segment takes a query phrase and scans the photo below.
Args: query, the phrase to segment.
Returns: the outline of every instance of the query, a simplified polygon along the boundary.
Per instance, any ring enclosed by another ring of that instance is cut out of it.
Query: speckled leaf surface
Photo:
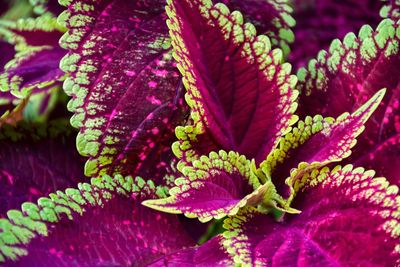
[[[266,36],[256,36],[255,27],[249,23],[244,23],[242,13],[235,11],[231,13],[227,7],[220,3],[213,6],[211,1],[168,1],[167,12],[169,16],[168,24],[173,41],[174,55],[178,62],[178,66],[183,76],[183,82],[187,90],[186,100],[192,109],[192,117],[196,126],[196,133],[204,136],[221,149],[237,151],[249,158],[255,158],[257,163],[265,158],[280,137],[289,127],[292,115],[296,108],[294,101],[298,94],[292,89],[296,82],[296,78],[290,75],[291,66],[287,63],[281,64],[282,54],[280,50],[271,50],[270,39]]]
[[[381,1],[371,0],[344,0],[340,1],[330,0],[319,1],[311,0],[295,0],[293,3],[293,16],[296,21],[296,25],[293,30],[295,34],[295,42],[293,43],[289,61],[297,68],[305,66],[311,58],[315,57],[318,52],[323,49],[327,49],[332,41],[337,38],[342,39],[348,32],[357,32],[363,25],[367,24],[373,27],[377,26],[381,19],[381,17],[399,19],[398,11],[400,10],[398,3],[393,3],[399,1],[385,0]]]
[[[298,75],[300,81],[298,87],[302,92],[299,101],[299,110],[300,116],[319,114],[334,117],[346,111],[355,111],[366,100],[382,88],[386,88],[386,94],[381,104],[366,125],[366,130],[361,136],[350,160],[358,165],[376,169],[379,175],[386,176],[393,184],[399,184],[400,179],[394,163],[398,161],[399,155],[399,145],[398,141],[400,116],[399,101],[400,54],[398,48],[400,36],[399,24],[385,19],[374,32],[369,26],[362,27],[357,38],[354,34],[349,34],[345,37],[343,43],[337,40],[332,43],[328,52],[321,52],[316,60],[310,61],[308,69],[301,69]],[[387,161],[389,156],[392,161]]]
[[[224,244],[237,263],[243,263],[243,266],[290,266],[397,266],[400,260],[399,233],[400,216],[399,218],[400,201],[397,187],[389,186],[387,181],[383,178],[374,178],[374,171],[366,171],[361,168],[353,169],[351,165],[342,168],[338,167],[331,171],[327,168],[305,176],[296,185],[297,195],[293,206],[303,212],[297,216],[286,215],[280,223],[275,221],[267,215],[262,214],[252,208],[245,208],[241,214],[226,220],[224,225],[227,230],[223,235],[225,239]]]
[[[100,173],[140,173],[141,162],[154,152],[159,158],[168,148],[163,143],[171,143],[174,138],[173,128],[182,121],[185,113],[180,92],[179,76],[169,51],[170,44],[165,19],[163,1],[142,1],[103,0],[95,3],[91,1],[83,1],[84,5],[79,5],[72,1],[63,3],[69,8],[60,15],[59,21],[69,29],[61,40],[61,45],[69,51],[61,63],[62,69],[68,73],[69,77],[64,84],[64,91],[73,98],[69,103],[68,108],[75,113],[71,120],[72,125],[81,129],[77,139],[77,146],[80,153],[89,157],[84,174],[91,176]],[[153,168],[153,175],[161,172],[162,168]],[[157,165],[155,158],[152,165]]]
[[[19,208],[22,203],[26,201],[35,201],[40,197],[57,190],[61,190],[74,185],[81,180],[84,163],[84,161],[76,151],[74,146],[75,132],[68,128],[66,122],[62,122],[52,121],[49,126],[43,125],[32,125],[25,123],[21,124],[15,129],[10,126],[4,126],[0,131],[0,216],[3,216],[10,209]]]
[[[192,162],[182,168],[183,177],[175,180],[176,187],[173,187],[170,191],[170,197],[164,199],[150,200],[143,202],[144,205],[161,211],[178,214],[182,213],[191,218],[197,218],[203,222],[207,222],[213,218],[220,219],[228,215],[233,215],[237,213],[240,208],[246,205],[251,206],[255,206],[261,203],[266,202],[273,201],[276,192],[274,187],[269,181],[262,185],[253,170],[252,163],[244,157],[234,152],[226,152],[222,150],[217,153],[212,151],[208,157],[203,156],[198,160]]]
[[[0,219],[1,236],[0,251],[0,260],[12,264],[12,259],[19,259],[17,266],[69,266],[73,265],[86,266],[144,266],[164,256],[189,247],[195,245],[192,240],[181,227],[176,215],[158,213],[141,205],[142,200],[155,197],[157,192],[163,192],[158,190],[151,181],[145,181],[141,178],[123,177],[119,175],[114,177],[106,176],[99,178],[93,178],[90,184],[86,183],[81,184],[75,189],[71,188],[51,194],[46,198],[40,198],[36,204],[26,202],[22,206],[22,211],[16,210],[7,211],[7,219]]]

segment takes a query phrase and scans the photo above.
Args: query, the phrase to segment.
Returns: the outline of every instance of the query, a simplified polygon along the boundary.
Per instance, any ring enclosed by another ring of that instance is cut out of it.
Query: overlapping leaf
[[[221,4],[212,5],[211,1],[195,1],[190,3],[186,1],[169,1],[167,12],[170,18],[168,22],[175,50],[174,55],[178,62],[178,66],[183,76],[183,81],[187,90],[187,101],[192,110],[192,117],[195,123],[194,130],[197,139],[202,139],[202,145],[207,154],[216,147],[227,151],[234,150],[244,155],[248,158],[255,158],[257,163],[264,159],[276,143],[278,139],[289,127],[296,105],[294,101],[297,95],[292,89],[297,79],[290,75],[290,64],[281,64],[282,51],[278,50],[272,50],[268,37],[260,35],[256,37],[255,28],[252,24],[244,23],[242,14],[237,11],[231,13],[225,5]],[[181,156],[188,158],[187,154]]]
[[[399,17],[399,6],[398,1],[385,0],[381,1],[371,0],[345,0],[341,1],[327,0],[323,1],[295,0],[293,4],[294,11],[293,15],[296,21],[296,27],[294,28],[295,36],[295,40],[292,51],[290,55],[290,62],[296,67],[302,67],[322,49],[327,49],[332,41],[337,38],[342,39],[348,32],[357,32],[363,25],[367,24],[376,27],[381,19],[379,15],[386,18],[392,18],[397,20]]]
[[[63,79],[64,74],[58,67],[60,60],[66,52],[58,46],[58,41],[62,34],[63,28],[58,25],[55,18],[45,15],[34,19],[23,19],[16,22],[10,22],[4,21],[0,22],[0,27],[8,41],[14,43],[17,52],[12,60],[5,65],[4,69],[0,75],[0,90],[4,92],[9,92],[16,98],[25,98],[32,93],[37,93],[49,88],[54,87],[55,83],[59,82]]]
[[[264,202],[268,204],[273,204],[276,192],[274,187],[269,181],[262,185],[254,172],[254,167],[248,159],[234,152],[227,153],[221,150],[219,153],[211,152],[209,157],[203,156],[182,169],[183,177],[176,180],[175,182],[177,186],[170,190],[170,197],[164,199],[144,201],[143,205],[162,211],[172,213],[182,213],[189,217],[195,218],[198,217],[200,221],[205,222],[214,218],[219,219],[229,215],[233,215],[237,213],[240,208],[246,205],[251,206],[255,206]]]
[[[289,1],[283,0],[264,0],[260,1],[256,0],[222,0],[218,1],[227,5],[230,10],[238,10],[244,15],[246,20],[252,23],[256,28],[257,32],[268,36],[271,41],[271,45],[275,48],[280,47],[286,57],[290,51],[289,45],[294,41],[294,35],[291,29],[296,24],[291,14],[293,11],[289,4]]]
[[[58,0],[29,0],[30,3],[33,7],[33,11],[37,14],[43,14],[47,12],[50,12],[55,15],[58,15],[64,10],[62,6],[60,5]]]
[[[285,216],[282,222],[274,222],[269,216],[261,214],[253,208],[246,208],[240,214],[225,221],[227,232],[223,234],[225,247],[234,258],[236,263],[242,263],[242,266],[286,266],[397,266],[400,262],[400,234],[399,230],[400,220],[400,201],[397,187],[388,185],[387,181],[383,178],[374,178],[374,171],[365,171],[361,168],[353,169],[350,164],[342,168],[338,167],[331,171],[327,168],[302,177],[296,184],[295,188],[298,193],[294,206],[302,211],[300,215]]]
[[[92,179],[91,184],[84,183],[78,185],[78,189],[69,189],[51,194],[46,198],[40,198],[36,204],[25,202],[22,206],[22,210],[11,210],[7,212],[7,219],[0,219],[0,262],[18,260],[18,266],[63,266],[67,265],[96,266],[102,265],[111,266],[119,265],[126,266],[130,265],[141,266],[148,264],[164,256],[194,245],[194,243],[181,226],[176,216],[155,212],[139,204],[143,199],[155,197],[157,189],[151,181],[146,182],[140,178],[123,177],[119,175],[112,177],[107,176]]]
[[[318,114],[314,118],[306,117],[305,121],[300,121],[297,126],[292,131],[282,138],[278,148],[275,149],[261,165],[264,172],[267,176],[271,178],[280,193],[287,197],[289,188],[283,185],[284,182],[291,186],[293,182],[301,177],[306,173],[315,168],[319,168],[333,162],[338,162],[350,156],[353,148],[357,142],[356,138],[364,131],[366,122],[380,104],[386,91],[382,90],[377,93],[361,107],[352,114],[344,113],[336,119],[330,118],[324,118]],[[289,180],[284,179],[289,176]]]
[[[54,191],[76,185],[80,180],[83,169],[84,162],[75,150],[74,143],[74,134],[64,121],[52,121],[49,126],[41,125],[33,125],[25,123],[19,124],[16,129],[6,126],[1,129],[0,134],[0,216],[3,216],[7,210],[17,208],[25,201],[35,201],[40,197],[48,194]]]
[[[371,168],[375,167],[379,174],[385,176],[394,184],[399,184],[399,179],[394,162],[398,161],[400,154],[398,138],[399,132],[400,111],[399,107],[400,57],[398,46],[400,38],[399,24],[385,19],[374,32],[369,26],[364,26],[357,37],[353,34],[348,34],[344,39],[343,43],[338,40],[333,42],[328,52],[320,52],[317,60],[312,60],[307,70],[300,70],[298,76],[300,80],[298,87],[302,92],[299,102],[301,116],[319,114],[326,116],[336,116],[346,111],[354,111],[367,99],[382,88],[387,88],[387,92],[380,106],[366,125],[367,130],[359,139],[359,143],[350,159],[358,165],[365,166]],[[386,160],[390,154],[391,161]]]
[[[164,19],[163,1],[137,1],[105,0],[94,3],[85,0],[81,6],[74,1],[65,3],[69,9],[60,15],[59,21],[67,27],[68,31],[63,37],[61,42],[63,47],[69,50],[68,54],[62,59],[61,67],[71,76],[64,82],[64,91],[73,97],[68,106],[75,114],[71,120],[72,125],[81,129],[76,143],[80,154],[90,157],[85,170],[86,175],[95,175],[99,173],[141,173],[143,161],[153,154],[151,162],[151,176],[155,175],[160,176],[168,162],[157,162],[157,158],[169,153],[169,145],[174,139],[173,129],[178,123],[182,123],[185,113],[180,91],[179,75],[174,66],[169,50],[170,44]]]
[[[232,258],[223,247],[222,242],[222,238],[218,236],[212,239],[206,243],[198,247],[194,247],[187,249],[179,251],[170,255],[165,256],[153,263],[147,266],[152,267],[177,266],[197,266],[201,267],[212,266],[232,266],[234,263]]]

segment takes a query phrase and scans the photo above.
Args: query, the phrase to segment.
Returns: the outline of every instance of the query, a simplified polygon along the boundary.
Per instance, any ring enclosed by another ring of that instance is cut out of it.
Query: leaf
[[[20,258],[17,266],[63,266],[68,265],[91,266],[127,266],[131,265],[144,266],[164,256],[194,245],[190,237],[183,231],[176,216],[158,213],[144,207],[140,203],[143,199],[155,197],[157,189],[151,181],[145,181],[141,178],[123,177],[119,175],[112,177],[106,175],[99,178],[93,178],[90,184],[86,183],[79,184],[77,189],[69,188],[64,192],[58,191],[45,198],[40,198],[37,204],[25,202],[22,206],[22,210],[12,210],[7,213],[7,219],[0,219],[1,236],[0,251],[0,260],[14,261]]]
[[[74,132],[68,127],[67,122],[59,121],[50,121],[49,126],[42,124],[33,125],[26,123],[19,123],[16,128],[7,125],[2,127],[0,131],[0,216],[3,216],[7,210],[18,208],[24,201],[36,201],[39,197],[50,193],[57,190],[61,190],[74,185],[80,181],[81,175],[83,168],[84,162],[75,150],[74,141]]]
[[[0,66],[1,72],[3,69],[5,64],[13,58],[15,53],[13,45],[5,41],[1,40],[0,41],[0,50],[2,51],[2,55],[0,58]]]
[[[0,128],[4,125],[8,124],[9,125],[16,126],[16,125],[19,121],[23,120],[23,113],[26,106],[29,100],[30,99],[24,99],[12,110],[8,110],[4,112],[4,113],[0,118]]]
[[[293,10],[289,5],[289,1],[265,0],[261,1],[255,0],[221,0],[230,10],[239,10],[244,16],[246,21],[251,22],[256,28],[257,32],[267,35],[270,38],[272,47],[281,48],[285,57],[289,54],[290,50],[289,46],[294,40],[294,35],[291,28],[295,26],[295,22],[291,14]]]
[[[296,69],[305,66],[311,58],[315,57],[318,52],[323,49],[328,49],[331,42],[337,38],[342,39],[348,32],[357,32],[363,25],[367,24],[376,27],[379,23],[381,19],[379,14],[381,9],[388,0],[379,1],[371,0],[346,0],[342,1],[328,0],[322,1],[300,0],[293,1],[294,10],[293,15],[296,22],[296,27],[294,28],[295,38],[290,55],[289,60]]]
[[[383,0],[384,3],[385,1],[385,5],[381,8],[380,12],[380,16],[383,18],[389,18],[395,21],[399,19],[400,17],[400,4],[398,1],[388,0]]]
[[[70,119],[73,126],[81,128],[77,140],[77,148],[82,155],[90,157],[84,170],[86,175],[95,176],[100,173],[116,173],[142,175],[141,171],[146,170],[142,165],[144,160],[148,160],[152,172],[143,178],[159,179],[167,162],[156,160],[171,154],[169,147],[174,139],[174,127],[185,120],[187,108],[183,104],[179,76],[170,54],[170,43],[164,17],[163,1],[137,1],[104,0],[95,2],[84,1],[85,5],[80,5],[78,1],[64,1],[63,4],[69,8],[59,16],[59,22],[67,27],[69,31],[61,38],[61,45],[69,51],[61,62],[61,68],[69,74],[64,84],[64,91],[73,98],[68,105],[69,110],[76,114]]]
[[[263,160],[275,145],[279,137],[288,130],[296,106],[294,102],[297,96],[296,92],[292,90],[296,82],[296,78],[290,75],[290,64],[281,64],[282,54],[281,50],[270,50],[271,46],[268,36],[256,36],[255,27],[248,23],[244,24],[242,15],[237,11],[230,13],[227,7],[220,3],[213,6],[211,1],[168,1],[167,12],[169,19],[167,23],[170,29],[174,54],[183,77],[183,82],[187,90],[186,99],[192,110],[192,117],[198,130],[220,149],[228,151],[232,150],[244,155],[248,158],[255,158],[257,163]]]
[[[29,0],[30,4],[34,7],[33,8],[34,13],[39,14],[43,14],[47,12],[50,12],[55,15],[59,15],[64,9],[63,8],[58,2],[57,0]]]
[[[206,243],[198,247],[194,247],[187,249],[182,250],[170,255],[168,255],[160,259],[156,262],[147,266],[155,267],[160,266],[160,267],[167,266],[205,266],[231,266],[234,264],[231,258],[225,250],[221,244],[222,238],[218,236],[212,239]]]
[[[203,156],[198,160],[194,161],[189,165],[182,167],[182,171],[184,177],[175,180],[176,187],[170,189],[170,197],[162,199],[144,201],[143,205],[160,211],[178,214],[182,213],[189,218],[194,218],[198,217],[201,222],[207,222],[213,218],[220,219],[228,215],[233,215],[237,213],[240,208],[246,205],[255,205],[265,202],[267,203],[273,199],[276,192],[274,187],[270,182],[262,185],[254,172],[250,161],[234,152],[227,153],[221,150],[219,153],[211,152],[209,157]]]
[[[319,114],[334,117],[345,111],[354,111],[366,100],[382,88],[387,88],[387,92],[381,104],[366,125],[366,130],[358,140],[358,145],[355,149],[350,160],[359,166],[365,166],[369,168],[377,167],[378,174],[385,176],[394,184],[399,184],[400,178],[393,169],[394,161],[398,160],[398,145],[397,138],[399,131],[400,112],[398,99],[400,95],[399,76],[400,56],[397,44],[400,38],[399,24],[385,19],[380,24],[375,32],[369,26],[365,26],[360,30],[358,38],[353,34],[348,34],[342,43],[337,40],[332,43],[329,52],[321,52],[317,60],[310,61],[309,68],[300,70],[298,76],[300,81],[298,87],[302,92],[299,101],[299,110],[300,116]],[[391,157],[391,161],[384,160],[389,156]],[[386,152],[395,151],[391,154],[386,154]]]
[[[36,18],[22,19],[17,22],[0,21],[0,27],[5,33],[9,42],[15,43],[15,47],[16,53],[13,59],[8,62],[0,74],[0,90],[4,92],[10,92],[14,97],[23,99],[32,93],[35,94],[52,88],[58,83],[64,79],[64,74],[58,67],[60,59],[64,56],[65,51],[59,47],[58,40],[62,34],[62,29],[57,25],[56,19],[46,15]]]
[[[229,218],[225,221],[224,226],[227,230],[223,235],[225,240],[224,245],[237,263],[242,263],[244,267],[253,264],[257,266],[397,266],[400,261],[399,231],[400,215],[400,200],[397,186],[390,186],[384,178],[374,178],[374,172],[359,168],[353,169],[350,164],[342,168],[338,167],[331,171],[327,167],[320,171],[316,170],[310,175],[306,175],[294,186],[298,193],[293,206],[303,211],[301,214],[284,216],[283,222],[275,222],[269,217],[260,213],[253,208],[245,208],[239,215]]]
[[[361,107],[352,114],[344,113],[335,120],[331,118],[324,118],[318,114],[314,118],[306,117],[305,121],[300,121],[297,127],[291,132],[282,138],[279,147],[275,149],[261,165],[262,168],[267,177],[271,177],[279,192],[287,197],[287,187],[283,185],[283,182],[291,186],[293,182],[303,176],[305,172],[321,167],[333,162],[338,162],[350,156],[353,148],[357,142],[357,137],[364,131],[366,122],[380,104],[385,94],[384,88],[377,93]]]

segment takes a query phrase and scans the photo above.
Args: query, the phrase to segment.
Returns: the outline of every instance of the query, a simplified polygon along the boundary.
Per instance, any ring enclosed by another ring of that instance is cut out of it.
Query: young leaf
[[[338,167],[331,171],[327,168],[304,176],[301,181],[297,182],[295,188],[298,194],[293,205],[303,212],[298,215],[291,215],[283,217],[283,222],[275,222],[267,215],[263,215],[251,207],[243,209],[239,215],[226,219],[224,226],[227,230],[223,235],[225,240],[224,245],[235,261],[243,266],[397,266],[400,262],[400,235],[399,231],[400,215],[400,200],[397,186],[389,186],[387,181],[383,178],[374,178],[374,171],[365,171],[361,168],[353,169],[350,164],[342,168]]]
[[[262,185],[253,171],[251,162],[244,157],[236,153],[232,152],[227,153],[221,150],[218,154],[215,152],[211,152],[209,157],[203,156],[198,160],[194,161],[188,166],[182,167],[182,172],[185,176],[174,181],[178,185],[170,190],[170,197],[163,199],[143,201],[143,205],[162,211],[172,213],[182,213],[191,218],[198,217],[200,221],[206,222],[214,218],[219,219],[229,215],[233,215],[237,213],[240,208],[246,205],[257,205],[264,201],[268,202],[273,199],[276,192],[274,186],[269,182]]]
[[[69,51],[61,62],[61,68],[69,74],[64,84],[64,91],[73,98],[68,105],[69,110],[75,113],[71,120],[72,125],[81,129],[77,139],[77,146],[80,153],[89,157],[85,170],[86,175],[91,176],[100,173],[116,173],[140,175],[141,163],[152,154],[159,158],[165,153],[169,153],[169,145],[174,139],[173,128],[185,119],[186,109],[181,98],[179,76],[170,54],[170,44],[164,19],[164,1],[151,1],[102,0],[97,2],[85,1],[83,6],[80,1],[64,1],[68,9],[59,16],[59,22],[67,27],[68,31],[61,39],[61,45]],[[162,168],[153,169],[152,175],[156,175]],[[158,164],[153,158],[152,166]]]
[[[300,121],[297,127],[281,139],[279,148],[275,149],[261,165],[262,169],[267,176],[271,178],[281,194],[288,195],[278,189],[283,187],[283,182],[291,184],[297,179],[303,176],[305,172],[308,172],[315,168],[319,168],[333,162],[338,162],[350,156],[353,148],[356,144],[357,138],[365,129],[365,124],[369,118],[374,112],[384,97],[385,90],[381,90],[372,97],[372,98],[356,111],[352,114],[344,113],[335,120],[331,118],[323,118],[319,114],[313,118],[307,116],[305,121]],[[289,180],[284,179],[290,174]]]
[[[369,26],[365,26],[360,30],[358,38],[353,34],[348,34],[342,43],[337,40],[333,42],[328,52],[321,51],[317,60],[310,61],[309,68],[300,70],[298,76],[300,81],[298,87],[302,92],[299,101],[301,118],[307,115],[320,114],[324,116],[336,116],[346,111],[354,111],[361,106],[363,102],[382,88],[387,88],[385,96],[381,104],[366,125],[367,131],[358,139],[358,145],[353,152],[351,160],[360,166],[377,167],[378,175],[384,175],[395,184],[399,184],[400,179],[393,167],[393,161],[399,161],[399,144],[398,140],[400,111],[398,98],[400,93],[400,57],[398,46],[400,39],[399,23],[384,19],[380,24],[375,32]],[[391,161],[385,160],[391,151]]]
[[[141,200],[155,197],[157,189],[151,181],[146,182],[140,178],[124,177],[117,175],[115,177],[105,176],[91,179],[91,184],[83,183],[78,185],[78,189],[68,188],[65,192],[59,191],[39,199],[37,204],[26,202],[22,205],[22,210],[11,210],[7,212],[7,219],[0,219],[0,262],[9,262],[19,259],[18,266],[62,266],[68,265],[91,266],[128,266],[132,265],[145,266],[160,258],[195,244],[184,231],[175,215],[157,213],[141,205]]]
[[[231,13],[227,7],[220,3],[213,6],[211,1],[173,1],[168,1],[167,12],[169,18],[168,23],[174,48],[174,56],[178,62],[178,66],[183,76],[183,82],[187,90],[186,100],[192,109],[192,117],[196,125],[200,122],[198,129],[221,149],[228,151],[232,150],[244,155],[248,158],[255,158],[257,163],[263,160],[276,144],[279,137],[288,130],[296,106],[294,102],[297,96],[297,92],[292,90],[296,82],[296,78],[290,75],[290,64],[281,64],[282,54],[281,50],[272,50],[269,38],[265,36],[256,36],[255,28],[252,24],[244,23],[242,14],[237,11]]]
[[[35,201],[40,197],[48,194],[57,190],[62,190],[66,188],[77,184],[80,180],[84,162],[75,149],[74,142],[74,133],[68,126],[66,121],[52,121],[49,126],[41,124],[35,125],[24,123],[20,123],[15,130],[12,126],[4,126],[0,131],[0,216],[2,216],[10,209],[18,208],[23,202],[30,201]]]

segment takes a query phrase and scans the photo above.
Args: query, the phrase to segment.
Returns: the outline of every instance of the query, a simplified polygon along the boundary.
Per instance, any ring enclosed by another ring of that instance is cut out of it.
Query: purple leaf
[[[400,206],[400,200],[397,187],[388,185],[387,181],[383,178],[374,178],[374,171],[365,171],[361,168],[353,169],[350,164],[342,168],[338,167],[331,171],[327,167],[320,171],[315,171],[310,175],[306,175],[296,184],[295,188],[298,193],[293,205],[303,212],[298,215],[286,215],[281,222],[276,222],[267,215],[261,214],[253,208],[243,209],[240,215],[225,220],[224,227],[228,230],[223,235],[225,239],[224,244],[230,254],[235,257],[235,263],[252,264],[259,266],[396,266],[400,263],[399,238],[398,226],[400,222],[399,210]]]
[[[113,177],[105,176],[101,178],[93,178],[90,184],[79,184],[77,189],[68,189],[64,192],[58,191],[54,194],[50,194],[50,198],[40,198],[37,205],[32,203],[23,203],[22,211],[12,210],[7,213],[8,219],[0,219],[0,248],[0,262],[6,260],[10,261],[20,259],[17,266],[63,266],[67,265],[88,266],[145,266],[165,256],[194,245],[193,241],[183,230],[176,216],[156,212],[141,205],[142,200],[155,197],[158,190],[150,180],[146,182],[140,178],[123,177],[119,175]]]
[[[165,23],[164,1],[140,1],[102,0],[95,3],[91,1],[83,1],[87,6],[78,5],[76,0],[68,3],[68,10],[60,14],[59,21],[68,28],[68,32],[61,39],[62,46],[70,51],[61,62],[62,69],[69,74],[64,84],[64,91],[73,98],[68,105],[69,110],[75,113],[71,120],[72,125],[81,129],[77,139],[77,146],[80,153],[89,157],[85,170],[86,175],[93,176],[99,173],[116,173],[142,175],[146,178],[159,179],[172,156],[170,145],[175,138],[173,129],[185,119],[186,109],[183,102],[179,77],[170,52],[170,41]],[[169,161],[158,161],[163,157]]]
[[[83,168],[84,161],[75,150],[74,141],[75,141],[74,134],[68,127],[66,123],[53,121],[50,126],[42,125],[21,124],[16,128],[4,126],[0,132],[0,216],[3,216],[7,210],[18,208],[23,202],[30,201],[35,201],[40,197],[48,194],[57,190],[61,190],[74,185],[82,179],[80,179]]]
[[[3,26],[8,40],[16,44],[16,53],[13,59],[8,62],[0,74],[0,91],[9,92],[17,98],[25,98],[32,93],[37,93],[52,88],[64,78],[64,74],[58,67],[60,60],[66,52],[58,46],[58,41],[62,34],[62,28],[57,24],[56,19],[46,15],[36,18],[22,19],[17,22],[1,22],[0,26]]]
[[[242,15],[237,11],[230,13],[227,7],[220,3],[213,6],[211,1],[169,1],[167,12],[169,16],[168,23],[175,50],[174,55],[178,62],[178,66],[183,76],[183,81],[187,90],[187,101],[192,110],[192,117],[196,125],[197,133],[202,135],[217,147],[228,151],[233,150],[250,158],[255,158],[257,163],[265,159],[280,137],[288,128],[296,107],[295,100],[298,94],[292,90],[296,82],[296,78],[290,75],[290,64],[281,64],[282,54],[281,50],[271,50],[271,46],[268,36],[256,36],[255,27],[248,23],[244,24]]]
[[[272,47],[276,48],[277,47],[281,48],[285,56],[289,54],[290,50],[289,46],[294,40],[294,35],[291,29],[295,24],[295,22],[291,15],[293,10],[286,1],[268,0],[258,1],[260,0],[220,0],[231,10],[238,10],[245,16],[245,20],[251,22],[256,28],[257,32],[267,35],[271,41]]]
[[[218,155],[216,152],[211,152],[209,157],[203,156],[199,159],[182,168],[183,177],[175,180],[176,186],[170,190],[170,197],[164,199],[150,200],[143,202],[144,205],[161,211],[178,214],[182,213],[191,218],[198,217],[201,222],[207,222],[213,218],[220,219],[228,215],[233,215],[237,213],[240,208],[246,205],[256,205],[273,198],[275,191],[274,187],[271,183],[261,184],[253,170],[251,162],[244,157],[234,152],[227,153],[221,150]]]
[[[13,45],[5,41],[1,40],[0,41],[0,50],[2,54],[2,55],[0,58],[0,70],[3,71],[4,65],[14,57],[15,51]]]
[[[337,38],[342,39],[347,33],[358,31],[363,25],[367,24],[373,27],[377,26],[381,19],[379,15],[380,11],[384,4],[384,1],[368,0],[345,0],[341,1],[329,0],[322,1],[306,0],[294,0],[294,11],[293,16],[296,21],[296,25],[294,29],[295,35],[295,41],[292,46],[292,50],[289,60],[296,68],[305,66],[309,59],[315,56],[321,49],[327,49],[332,41]]]
[[[356,144],[356,139],[364,130],[366,122],[380,104],[386,91],[382,90],[377,93],[366,103],[352,114],[344,113],[335,120],[331,118],[324,118],[318,114],[314,118],[306,117],[305,121],[300,121],[297,126],[292,131],[282,138],[278,148],[275,149],[261,165],[262,168],[267,177],[271,177],[279,192],[286,197],[289,192],[284,192],[290,189],[282,183],[289,183],[290,186],[297,179],[303,176],[305,172],[321,167],[333,162],[338,162],[350,156],[353,148]],[[285,179],[290,176],[289,180]]]
[[[361,29],[358,38],[353,34],[347,35],[344,39],[343,43],[337,40],[332,43],[329,52],[321,52],[316,60],[310,61],[309,68],[300,70],[298,76],[300,81],[298,87],[302,92],[299,101],[299,112],[301,116],[320,114],[324,116],[336,116],[346,111],[352,112],[361,106],[363,102],[382,88],[387,88],[387,92],[381,104],[366,125],[366,130],[361,136],[350,160],[359,166],[364,166],[370,168],[377,168],[378,174],[385,176],[393,183],[399,185],[400,177],[394,170],[394,162],[398,161],[399,153],[397,153],[399,146],[397,137],[400,131],[400,113],[399,104],[400,88],[399,84],[400,80],[400,58],[396,45],[399,41],[399,24],[385,19],[375,31],[366,26]],[[391,161],[384,160],[390,156]]]
[[[178,266],[195,266],[199,267],[216,266],[232,266],[234,262],[223,247],[222,243],[222,239],[219,235],[206,243],[198,247],[194,247],[187,249],[182,250],[172,254],[168,255],[147,266],[151,267]]]

